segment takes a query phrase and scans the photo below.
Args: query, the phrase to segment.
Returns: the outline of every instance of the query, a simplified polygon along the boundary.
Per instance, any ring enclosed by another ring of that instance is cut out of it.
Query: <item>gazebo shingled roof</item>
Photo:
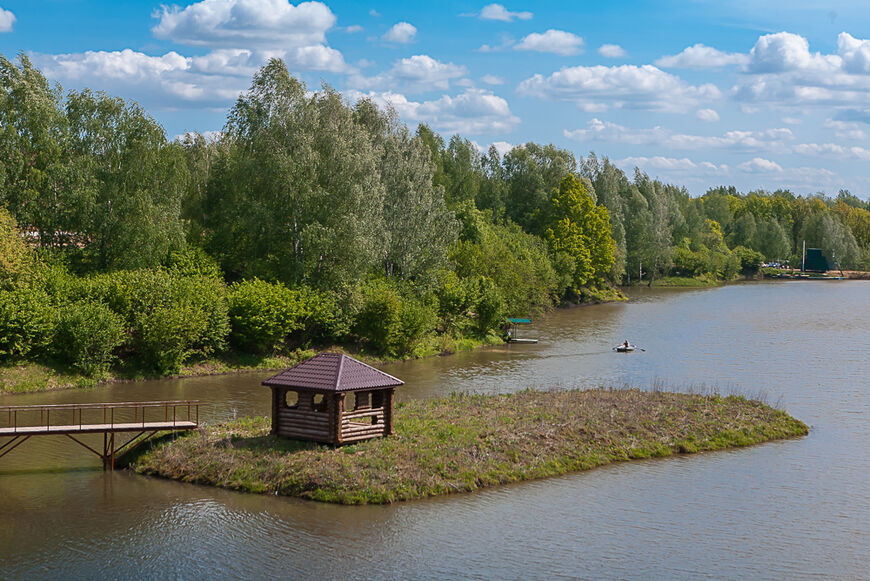
[[[321,353],[264,381],[263,385],[273,387],[295,387],[320,391],[342,392],[401,386],[405,382],[346,355],[337,353]]]

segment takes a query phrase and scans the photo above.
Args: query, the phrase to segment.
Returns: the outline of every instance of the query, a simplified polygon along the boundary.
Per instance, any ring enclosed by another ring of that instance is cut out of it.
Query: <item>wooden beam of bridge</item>
[[[0,459],[34,436],[64,435],[101,458],[105,469],[114,470],[115,457],[123,453],[128,453],[160,432],[179,432],[197,429],[199,425],[199,400],[157,401],[18,406],[0,406],[0,438],[11,438],[0,444]],[[103,434],[102,451],[75,437],[83,434]],[[135,434],[125,442],[116,442],[116,434]]]

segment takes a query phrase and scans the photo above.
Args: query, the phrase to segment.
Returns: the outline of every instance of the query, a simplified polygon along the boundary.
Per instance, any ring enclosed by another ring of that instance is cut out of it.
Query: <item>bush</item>
[[[8,290],[0,290],[0,359],[12,359],[37,354],[51,342],[56,314],[49,302],[48,296],[42,291],[28,286],[21,286]]]
[[[760,269],[764,259],[763,255],[759,252],[753,250],[742,246],[738,246],[733,249],[733,254],[740,260],[740,272],[745,275],[755,275]]]
[[[363,306],[357,317],[355,328],[357,333],[376,354],[383,355],[391,355],[395,350],[400,335],[402,306],[400,297],[396,291],[384,282],[379,281],[368,285],[363,290]]]
[[[160,373],[175,373],[193,355],[202,352],[195,347],[205,333],[208,325],[208,319],[203,314],[202,310],[191,304],[175,304],[158,305],[151,309],[138,313],[135,319],[134,328],[137,349],[147,363]]]
[[[104,304],[92,301],[70,303],[60,313],[53,343],[54,352],[58,357],[89,375],[96,375],[106,372],[113,359],[113,353],[116,348],[123,344],[126,338],[126,331],[123,319]]]
[[[485,277],[480,277],[477,282],[476,294],[477,298],[474,308],[477,317],[476,324],[476,330],[481,335],[485,335],[490,329],[495,329],[502,323],[506,316],[505,303],[498,289],[492,280]]]
[[[160,372],[175,371],[194,355],[206,356],[225,349],[229,325],[226,285],[220,279],[199,275],[184,275],[160,269],[121,271],[90,277],[84,281],[82,294],[93,300],[104,302],[133,329],[132,345],[137,355]],[[165,339],[166,345],[160,345]]]
[[[255,278],[230,285],[228,296],[230,325],[232,330],[231,339],[239,347],[256,352],[264,352],[279,348],[293,331],[301,328],[303,319],[310,315],[299,293],[279,283],[271,283]]]
[[[364,341],[373,352],[382,356],[403,357],[410,355],[433,329],[437,318],[435,309],[430,302],[413,294],[413,289],[399,287],[396,282],[379,280],[371,282],[363,287],[363,305],[357,316],[355,329],[360,339]]]
[[[17,224],[11,214],[0,205],[0,287],[10,287],[14,281],[25,275],[32,268],[34,261],[33,254],[21,238]]]
[[[408,296],[401,304],[399,320],[399,331],[396,336],[392,351],[395,356],[408,356],[416,349],[433,328],[436,320],[436,315],[433,307],[426,300],[419,300]]]

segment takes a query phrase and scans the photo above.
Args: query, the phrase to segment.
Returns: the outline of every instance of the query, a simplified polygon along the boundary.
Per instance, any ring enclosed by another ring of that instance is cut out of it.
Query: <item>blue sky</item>
[[[0,52],[10,58],[22,51],[65,89],[91,88],[140,102],[165,128],[170,137],[189,131],[219,131],[236,96],[247,88],[256,69],[272,56],[284,58],[290,70],[315,90],[325,80],[352,100],[366,95],[383,104],[390,103],[411,127],[425,121],[447,138],[457,132],[485,148],[494,143],[503,151],[527,141],[556,144],[583,156],[592,150],[630,172],[637,166],[649,174],[686,187],[696,195],[715,185],[736,185],[740,190],[789,188],[801,194],[848,189],[866,200],[870,191],[870,140],[870,7],[861,1],[792,2],[682,0],[651,2],[437,2],[310,2],[293,4],[284,0],[211,0],[175,5],[141,1],[101,2],[87,0],[23,1],[0,0]]]

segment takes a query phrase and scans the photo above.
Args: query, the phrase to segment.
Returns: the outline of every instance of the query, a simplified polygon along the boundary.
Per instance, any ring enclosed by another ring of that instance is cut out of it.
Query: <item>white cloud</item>
[[[802,119],[798,117],[787,117],[782,117],[782,121],[787,124],[794,125],[798,125],[802,123]]]
[[[703,109],[696,110],[696,116],[699,120],[707,122],[716,122],[720,120],[718,113],[712,109],[707,108]]]
[[[533,14],[527,11],[517,12],[508,11],[503,5],[494,3],[486,6],[480,12],[479,18],[483,20],[495,20],[507,22],[511,22],[515,19],[524,20],[528,20],[532,18]]]
[[[824,128],[833,129],[836,137],[843,140],[863,140],[867,139],[867,135],[865,131],[861,129],[857,122],[849,122],[829,119],[824,122]]]
[[[351,25],[344,28],[344,32],[349,33],[358,33],[363,31],[365,29],[360,25]]]
[[[144,104],[164,108],[215,106],[226,106],[249,86],[251,77],[270,57],[282,57],[291,69],[342,71],[347,68],[339,51],[323,46],[303,46],[281,52],[240,49],[220,49],[197,57],[185,57],[173,51],[160,56],[152,56],[128,49],[121,51],[89,51],[84,53],[51,55],[35,54],[32,58],[48,77],[71,87],[97,86],[112,94],[135,99]]]
[[[662,57],[656,60],[655,64],[660,67],[669,68],[715,69],[731,65],[744,65],[750,60],[746,54],[734,53],[726,53],[699,43],[685,49],[676,55]]]
[[[602,56],[606,58],[622,58],[627,56],[626,52],[620,45],[612,44],[604,44],[598,49],[598,53]]]
[[[491,144],[496,150],[501,157],[502,157],[512,150],[515,146],[507,142],[501,141],[496,141]]]
[[[833,55],[824,56],[817,53],[810,53],[808,41],[803,36],[785,32],[761,36],[749,53],[749,61],[746,65],[746,71],[754,73],[777,73],[789,71],[813,69],[825,72],[834,72],[841,63],[840,57]]]
[[[489,74],[487,74],[481,77],[481,81],[489,85],[502,85],[505,81],[500,77]]]
[[[13,26],[16,21],[15,15],[10,11],[4,9],[0,6],[0,33],[10,32],[13,30]]]
[[[168,39],[178,43],[205,46],[237,48],[264,47],[263,46],[285,48],[325,44],[325,34],[335,23],[336,17],[326,5],[320,2],[303,2],[295,6],[286,0],[203,0],[182,8],[175,6],[164,6],[154,14],[160,21],[151,31],[157,38]]]
[[[584,110],[593,112],[605,110],[610,107],[678,112],[684,112],[702,102],[720,98],[721,93],[712,83],[698,86],[689,85],[676,76],[666,73],[651,65],[638,66],[630,65],[611,67],[600,66],[563,68],[547,77],[537,74],[521,83],[517,89],[520,94],[546,99],[573,102]]]
[[[435,89],[446,90],[449,86],[451,80],[460,79],[468,73],[466,67],[438,61],[427,55],[415,55],[408,58],[404,58],[394,63],[391,69],[373,77],[353,77],[349,80],[349,84],[359,89],[383,89],[396,90],[400,88],[410,92],[424,92]]]
[[[418,29],[408,22],[399,22],[392,27],[382,36],[382,40],[395,43],[404,44],[410,43],[414,41]]]
[[[864,161],[870,160],[870,150],[857,146],[847,147],[839,144],[829,143],[818,144],[816,143],[798,144],[793,150],[802,155],[826,157],[837,159],[849,158]]]
[[[390,92],[376,93],[361,93],[352,91],[347,94],[352,98],[368,97],[380,105],[391,105],[406,122],[426,123],[443,133],[459,133],[467,136],[509,132],[520,122],[519,118],[513,115],[506,100],[487,91],[476,89],[469,89],[454,97],[444,95],[436,100],[420,102],[410,101],[402,94]]]
[[[580,52],[583,46],[584,42],[582,38],[572,33],[554,29],[550,29],[543,33],[532,33],[523,38],[514,48],[516,50],[533,51],[558,54],[565,56],[576,54]]]
[[[565,130],[564,135],[570,139],[581,141],[598,141],[636,145],[645,145],[671,149],[696,150],[723,149],[739,151],[776,151],[785,152],[789,150],[787,142],[791,142],[794,137],[790,129],[784,128],[775,128],[757,131],[745,131],[733,130],[717,136],[707,136],[677,133],[659,126],[649,129],[634,130],[627,127],[595,118],[589,122],[586,129],[579,129],[571,131]]]
[[[736,167],[741,171],[747,173],[781,173],[784,169],[778,164],[770,160],[758,157],[756,157],[751,160],[741,163]]]

